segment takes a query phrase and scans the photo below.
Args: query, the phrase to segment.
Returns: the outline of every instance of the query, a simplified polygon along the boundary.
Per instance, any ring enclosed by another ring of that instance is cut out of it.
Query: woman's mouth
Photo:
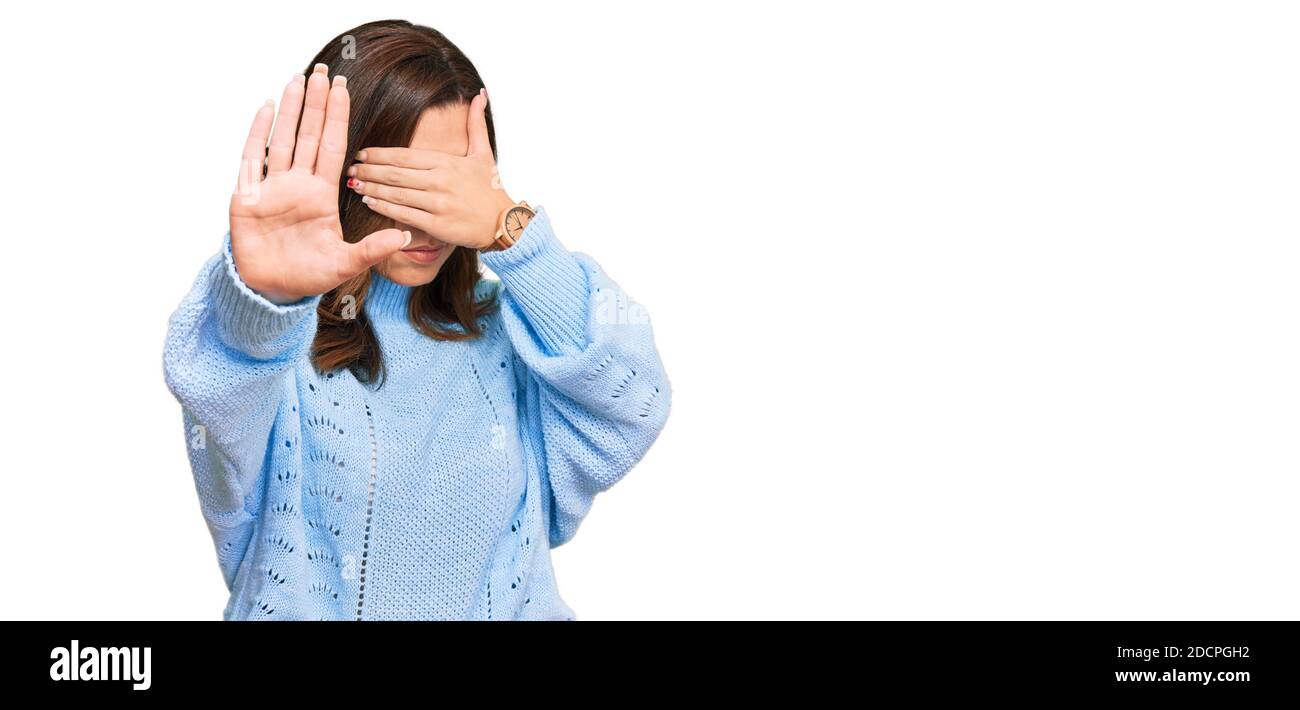
[[[409,258],[416,263],[425,264],[434,263],[442,253],[443,246],[422,246],[403,249],[402,252]]]

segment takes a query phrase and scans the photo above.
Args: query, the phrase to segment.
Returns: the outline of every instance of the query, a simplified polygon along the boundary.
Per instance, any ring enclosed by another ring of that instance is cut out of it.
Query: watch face
[[[524,207],[516,206],[509,211],[505,218],[505,231],[511,238],[517,240],[533,215],[532,211]]]

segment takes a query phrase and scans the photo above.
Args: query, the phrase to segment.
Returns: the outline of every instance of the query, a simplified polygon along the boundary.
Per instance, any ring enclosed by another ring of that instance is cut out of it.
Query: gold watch
[[[494,242],[484,247],[480,248],[479,252],[488,252],[504,250],[511,246],[519,239],[535,212],[524,200],[505,209],[500,213]]]

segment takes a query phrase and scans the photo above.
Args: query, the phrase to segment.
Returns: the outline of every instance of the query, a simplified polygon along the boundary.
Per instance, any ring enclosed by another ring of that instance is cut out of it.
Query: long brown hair
[[[307,65],[308,74],[317,63],[326,63],[332,76],[346,75],[351,102],[346,163],[340,176],[339,209],[345,239],[352,243],[375,231],[390,226],[388,219],[371,211],[352,190],[344,188],[347,167],[353,163],[356,151],[366,146],[408,146],[424,110],[470,101],[484,85],[475,67],[456,46],[437,30],[397,19],[365,23],[332,39]],[[312,349],[312,362],[321,372],[347,368],[362,382],[382,384],[385,371],[378,341],[363,308],[372,278],[368,270],[325,294],[318,305],[318,326]],[[416,329],[436,340],[464,340],[481,336],[478,318],[495,310],[498,305],[494,296],[478,302],[474,297],[481,274],[476,250],[456,247],[430,283],[414,288],[408,303],[408,317]],[[494,160],[497,152],[491,106],[486,109],[486,123]]]

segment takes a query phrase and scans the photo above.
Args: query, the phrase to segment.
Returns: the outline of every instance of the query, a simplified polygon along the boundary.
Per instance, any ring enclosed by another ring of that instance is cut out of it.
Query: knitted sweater
[[[420,334],[406,318],[410,289],[375,274],[363,307],[376,333],[388,375],[381,387],[362,384],[348,371],[318,372],[309,360],[320,296],[278,306],[251,290],[237,275],[228,235],[170,319],[163,360],[166,383],[180,403],[190,464],[200,504],[230,596],[223,619],[377,620],[381,619],[576,620],[576,614],[559,595],[549,551],[573,538],[597,494],[611,487],[643,457],[667,421],[671,389],[653,340],[649,318],[587,254],[566,251],[553,232],[545,208],[539,208],[514,247],[480,256],[501,280],[481,279],[477,294],[498,293],[500,310],[479,320],[486,334],[467,341],[437,341]]]

